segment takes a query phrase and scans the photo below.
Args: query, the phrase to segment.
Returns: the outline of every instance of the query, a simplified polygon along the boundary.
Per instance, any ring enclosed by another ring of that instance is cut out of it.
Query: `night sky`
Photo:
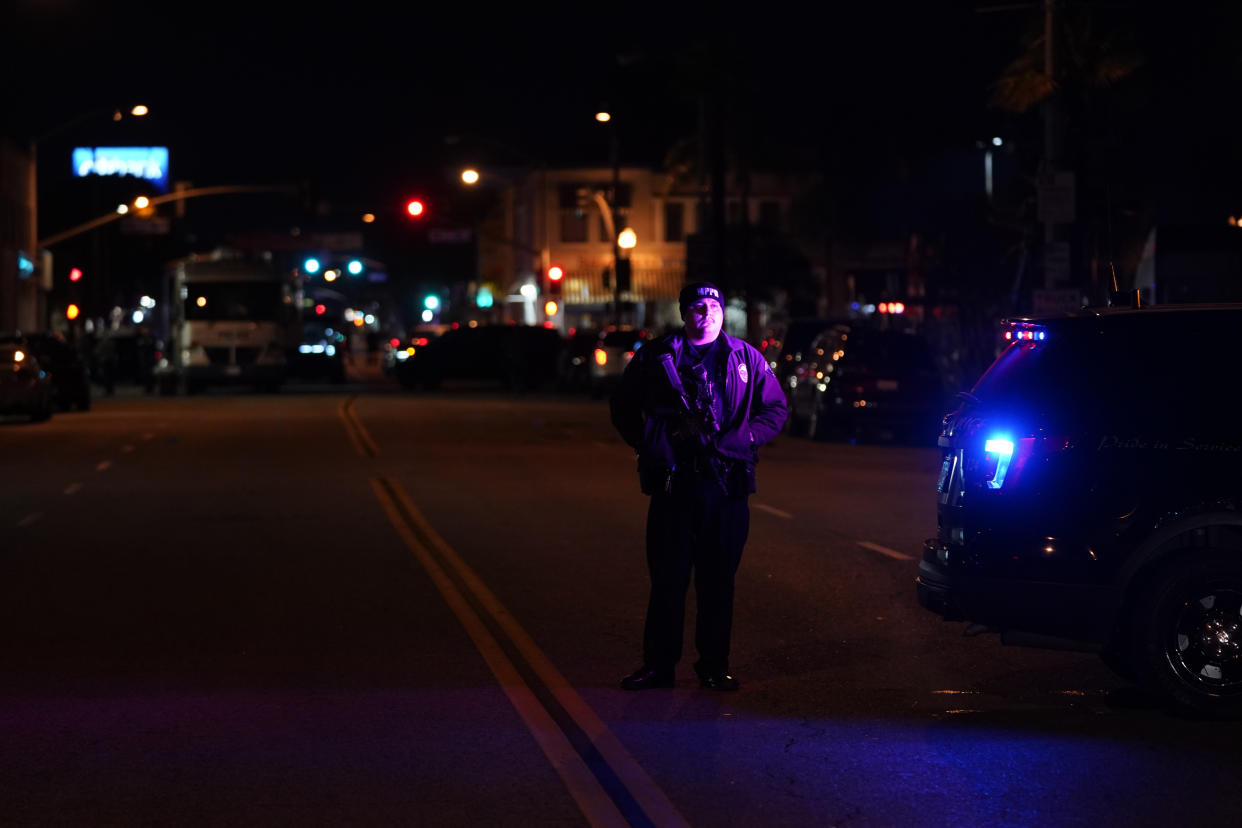
[[[40,181],[49,189],[67,170],[72,143],[169,145],[173,178],[201,185],[297,184],[344,216],[368,210],[397,222],[407,196],[425,195],[443,218],[463,192],[454,177],[461,163],[606,166],[609,134],[592,117],[603,106],[615,113],[622,163],[658,167],[674,142],[695,137],[700,100],[713,93],[722,101],[724,138],[751,169],[825,175],[839,206],[836,230],[862,242],[921,231],[945,236],[946,273],[990,283],[1023,233],[1041,233],[1033,217],[1033,180],[1042,142],[1040,110],[1005,111],[990,98],[998,79],[1044,29],[1039,4],[892,1],[825,5],[765,3],[703,5],[374,4],[362,2],[280,11],[255,3],[124,4],[81,0],[10,0],[1,17],[4,131],[18,140],[42,133],[84,112],[143,101],[152,116],[129,127],[97,118],[40,144]],[[1242,83],[1242,7],[1221,3],[1126,3],[1067,0],[1058,4],[1059,96],[1067,166],[1078,173],[1077,256],[1105,255],[1131,271],[1153,223],[1195,221],[1217,224],[1242,210],[1242,138],[1236,102]],[[981,146],[1002,135],[1011,159],[1001,215],[987,215],[982,199]],[[55,211],[105,209],[70,194],[41,203],[42,230],[72,225],[75,217]],[[217,211],[268,210],[265,203],[201,200],[195,212]],[[1027,54],[1037,72],[1042,58],[1038,45]]]
[[[825,131],[880,152],[895,140],[955,141],[984,128],[986,84],[1003,65],[1030,14],[978,15],[968,5],[912,3],[858,4],[830,11],[767,3],[678,10],[677,5],[628,5],[615,11],[582,3],[553,7],[530,4],[339,4],[320,11],[306,5],[287,13],[261,9],[262,3],[122,4],[81,0],[15,0],[4,27],[6,78],[23,78],[4,90],[12,133],[39,133],[93,106],[143,101],[153,108],[147,132],[172,146],[174,174],[202,184],[308,175],[335,191],[379,196],[398,192],[443,174],[446,135],[478,135],[551,163],[606,164],[608,140],[591,116],[602,105],[616,111],[625,163],[658,164],[671,142],[695,132],[697,97],[707,77],[723,85],[730,122],[748,128],[757,164],[786,165],[798,157],[794,147],[814,147]]]

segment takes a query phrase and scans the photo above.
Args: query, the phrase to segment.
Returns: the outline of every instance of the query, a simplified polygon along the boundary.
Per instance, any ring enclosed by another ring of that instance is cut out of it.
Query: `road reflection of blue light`
[[[1214,812],[1220,803],[1190,803],[1169,793],[1232,785],[1239,759],[1222,762],[1218,751],[1135,737],[1133,721],[1096,710],[1065,716],[1065,710],[986,711],[996,700],[969,695],[945,698],[925,719],[776,720],[754,711],[722,712],[719,704],[706,721],[693,703],[673,710],[671,698],[662,712],[681,721],[611,723],[612,728],[655,778],[677,778],[680,791],[718,791],[720,813],[707,815],[688,807],[701,824],[827,825],[842,824],[943,826],[1130,825],[1186,824],[1187,807],[1201,816]],[[1014,719],[1028,722],[1030,730],[1013,727]]]

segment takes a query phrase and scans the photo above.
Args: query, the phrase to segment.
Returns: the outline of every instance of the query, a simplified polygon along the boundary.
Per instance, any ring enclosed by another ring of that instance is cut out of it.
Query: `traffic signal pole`
[[[276,193],[295,194],[299,191],[296,187],[282,186],[257,186],[223,185],[184,190],[149,199],[149,206],[156,206],[163,203],[185,200],[191,198],[208,196],[251,193]],[[55,244],[125,217],[127,214],[112,212],[96,218],[77,226],[37,241],[36,250]]]

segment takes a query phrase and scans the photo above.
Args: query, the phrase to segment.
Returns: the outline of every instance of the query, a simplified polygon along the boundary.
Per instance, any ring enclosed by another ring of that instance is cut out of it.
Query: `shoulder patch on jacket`
[[[748,383],[749,376],[748,375],[748,371],[745,361],[738,364],[738,374],[742,383]]]

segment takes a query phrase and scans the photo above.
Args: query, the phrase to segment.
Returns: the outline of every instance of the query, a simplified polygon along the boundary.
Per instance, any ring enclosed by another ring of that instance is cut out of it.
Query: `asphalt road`
[[[0,821],[7,825],[61,824],[308,825],[1164,825],[1228,819],[1241,810],[1239,725],[1185,720],[1113,676],[1091,655],[1004,648],[992,637],[969,638],[916,606],[913,582],[921,539],[934,531],[935,449],[815,443],[784,437],[762,451],[749,540],[738,581],[733,669],[744,685],[736,695],[701,691],[685,665],[675,690],[626,694],[615,683],[637,664],[647,581],[642,549],[644,510],[630,451],[611,433],[603,401],[549,394],[518,397],[475,388],[420,395],[371,385],[291,389],[276,395],[214,393],[192,398],[120,396],[42,424],[0,423]]]

